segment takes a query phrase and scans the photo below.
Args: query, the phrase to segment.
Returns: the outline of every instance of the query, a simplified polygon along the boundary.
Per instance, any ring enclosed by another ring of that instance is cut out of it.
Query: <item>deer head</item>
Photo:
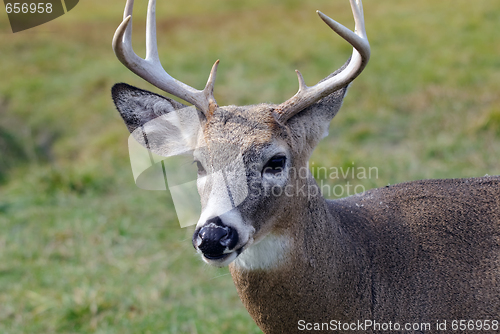
[[[366,37],[361,0],[350,0],[355,20],[355,33],[318,11],[320,18],[332,29],[353,46],[353,54],[342,67],[312,87],[308,87],[298,70],[299,90],[293,97],[279,105],[265,104],[246,106],[218,106],[213,94],[218,60],[213,66],[204,90],[197,90],[171,77],[160,64],[157,48],[155,26],[155,0],[149,0],[147,20],[146,43],[146,58],[142,59],[133,52],[131,44],[131,19],[133,0],[127,0],[123,21],[116,31],[113,41],[113,48],[119,60],[133,72],[164,91],[194,105],[194,109],[168,98],[123,84],[114,85],[112,92],[114,101],[130,132],[154,134],[154,140],[148,140],[138,135],[137,140],[145,146],[167,156],[173,145],[193,152],[193,158],[198,167],[198,179],[197,184],[202,204],[202,212],[193,236],[193,245],[207,263],[217,266],[227,265],[247,249],[267,235],[286,229],[288,221],[298,214],[294,208],[306,205],[307,197],[302,190],[314,181],[309,173],[302,178],[300,171],[307,168],[308,160],[315,146],[327,133],[329,123],[341,106],[347,87],[363,70],[370,58],[370,48]],[[188,124],[183,127],[164,126],[159,122],[150,122],[156,119],[168,118],[175,114],[176,120],[169,124]]]

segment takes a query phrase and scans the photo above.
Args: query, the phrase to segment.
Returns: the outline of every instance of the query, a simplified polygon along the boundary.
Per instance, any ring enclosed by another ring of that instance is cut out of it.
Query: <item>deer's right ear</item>
[[[131,133],[139,127],[156,118],[170,112],[184,108],[186,108],[186,105],[176,101],[160,95],[134,87],[124,83],[118,83],[113,86],[112,91],[112,97],[115,104],[128,129]]]

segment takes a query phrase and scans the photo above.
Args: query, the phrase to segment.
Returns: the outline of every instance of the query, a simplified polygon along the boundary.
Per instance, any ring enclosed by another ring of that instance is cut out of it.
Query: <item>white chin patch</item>
[[[293,241],[287,236],[269,234],[259,241],[243,251],[236,259],[234,263],[235,267],[239,269],[250,270],[265,270],[276,269],[286,264],[287,260],[288,260]]]
[[[221,259],[209,259],[202,255],[202,257],[203,261],[210,265],[217,267],[224,267],[228,265],[237,258],[237,252],[235,251]]]

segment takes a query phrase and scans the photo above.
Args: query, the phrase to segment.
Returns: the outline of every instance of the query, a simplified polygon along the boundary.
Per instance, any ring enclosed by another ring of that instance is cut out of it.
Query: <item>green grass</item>
[[[180,229],[168,193],[143,191],[135,187],[128,162],[127,132],[110,100],[110,86],[118,81],[157,91],[124,68],[114,56],[109,42],[121,18],[124,1],[81,1],[70,13],[45,25],[12,35],[5,14],[0,15],[0,193],[0,333],[260,333],[238,299],[227,269],[216,270],[201,263],[190,243],[192,228]],[[332,123],[329,137],[322,141],[311,160],[311,167],[377,167],[377,177],[365,178],[358,176],[325,181],[332,185],[358,185],[367,189],[415,179],[467,177],[500,174],[500,47],[498,43],[500,4],[497,0],[465,1],[374,2],[366,0],[364,6],[372,52],[371,63],[350,89],[342,109]],[[349,27],[353,27],[348,1],[184,1],[169,1],[158,3],[160,54],[165,67],[173,76],[193,86],[203,88],[213,61],[221,59],[215,93],[220,105],[283,101],[294,94],[298,86],[293,69],[300,69],[310,86],[341,65],[350,54],[350,48],[318,19],[313,10],[319,9]],[[144,53],[144,29],[145,1],[136,1],[134,47],[139,55]]]

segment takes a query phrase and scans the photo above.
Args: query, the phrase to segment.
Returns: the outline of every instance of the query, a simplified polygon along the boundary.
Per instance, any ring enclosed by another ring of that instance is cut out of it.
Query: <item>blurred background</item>
[[[216,270],[205,265],[194,252],[190,241],[193,228],[180,229],[168,192],[142,191],[135,186],[128,158],[127,131],[110,99],[110,89],[115,82],[125,82],[145,89],[160,92],[128,71],[115,57],[110,45],[113,34],[121,19],[125,0],[84,0],[66,15],[36,28],[12,34],[5,11],[0,13],[0,333],[260,333],[240,302],[227,269]],[[385,1],[365,0],[364,7],[368,35],[372,48],[372,59],[363,74],[354,82],[339,114],[332,122],[329,136],[322,141],[311,160],[311,167],[334,167],[345,172],[350,168],[376,168],[377,175],[349,175],[333,178],[317,173],[319,180],[332,185],[358,185],[366,189],[423,178],[453,178],[500,174],[500,4],[499,0]],[[215,95],[220,105],[286,101],[299,88],[294,70],[299,68],[310,86],[342,65],[352,52],[350,46],[332,32],[315,14],[316,8],[350,28],[354,26],[348,0],[246,0],[240,1],[160,0],[157,6],[160,59],[170,75],[196,88],[203,88],[213,62],[220,59]],[[138,55],[144,56],[146,0],[135,1],[133,44]]]

